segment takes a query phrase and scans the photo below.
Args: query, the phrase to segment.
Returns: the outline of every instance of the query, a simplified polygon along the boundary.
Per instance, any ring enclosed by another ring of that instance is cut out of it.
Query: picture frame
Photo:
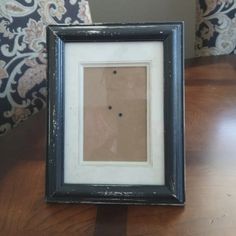
[[[45,197],[47,202],[114,204],[184,205],[185,199],[184,130],[184,103],[183,22],[168,22],[167,23],[111,24],[76,25],[48,25],[47,30],[48,70],[47,147],[46,174],[46,190]]]

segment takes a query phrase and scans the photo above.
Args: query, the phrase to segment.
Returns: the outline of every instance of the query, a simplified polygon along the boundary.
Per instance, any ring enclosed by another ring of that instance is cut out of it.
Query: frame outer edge
[[[57,61],[61,61],[62,54],[59,59],[56,50],[58,42],[56,44],[56,39],[61,38],[58,40],[64,40],[64,38],[59,37],[58,34],[60,30],[60,26],[47,26],[48,56],[48,82],[47,80],[48,88],[48,128],[47,126],[48,132],[47,141],[48,145],[47,150],[46,181],[46,202],[68,202],[72,203],[76,202],[102,204],[106,203],[117,204],[132,204],[167,205],[178,205],[180,206],[184,204],[185,197],[184,190],[184,165],[184,126],[183,105],[184,97],[184,92],[183,74],[184,70],[183,65],[183,23],[179,22],[175,23],[169,23],[155,24],[160,28],[161,25],[166,30],[171,30],[173,34],[175,33],[177,38],[173,40],[173,46],[177,54],[177,63],[181,63],[181,68],[179,64],[176,70],[172,68],[172,72],[177,72],[178,77],[177,89],[180,89],[178,85],[180,79],[181,81],[181,91],[177,96],[177,100],[181,102],[180,106],[175,113],[178,117],[179,122],[177,135],[181,137],[181,142],[182,144],[180,148],[177,152],[177,158],[175,158],[175,172],[176,190],[175,188],[176,195],[169,195],[164,201],[164,198],[158,198],[142,199],[138,200],[139,198],[135,200],[131,197],[127,199],[119,198],[120,199],[105,198],[99,195],[87,197],[77,197],[76,200],[68,195],[68,191],[66,192],[60,184],[61,178],[58,174],[62,174],[63,169],[58,171],[56,160],[55,151],[56,137],[55,132],[58,132],[58,127],[53,126],[53,122],[56,118],[56,112],[58,117],[60,112],[54,110],[56,106],[53,99],[58,99],[58,96],[64,96],[62,84],[59,85],[59,91],[56,91],[55,87],[52,86],[56,84],[56,76],[57,72],[61,83],[62,78],[61,71],[59,73]],[[124,24],[121,26],[134,26],[136,24]],[[66,31],[64,32],[70,34],[72,31]],[[174,44],[181,44],[180,48]],[[63,29],[67,28],[67,26],[63,25]],[[144,25],[146,24],[137,24],[137,26]],[[176,61],[174,60],[174,64],[176,67]],[[77,29],[75,25],[73,29]],[[58,103],[62,103],[61,99]],[[154,24],[155,23],[151,23],[147,25]],[[176,98],[176,94],[175,96],[171,98]],[[119,188],[120,184],[116,187]],[[89,25],[89,26],[91,30],[91,25]],[[104,26],[103,24],[98,26]],[[171,85],[175,88],[175,85]],[[180,118],[181,120],[181,126],[180,123]]]

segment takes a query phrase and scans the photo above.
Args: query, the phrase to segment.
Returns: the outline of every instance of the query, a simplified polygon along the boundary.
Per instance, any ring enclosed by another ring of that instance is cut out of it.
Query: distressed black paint
[[[121,24],[67,26],[63,25],[51,26],[47,27],[48,57],[48,142],[47,155],[46,178],[46,202],[89,203],[134,204],[164,204],[183,205],[185,200],[184,187],[184,121],[183,90],[184,86],[183,79],[183,25],[180,21],[171,23]],[[121,41],[125,42],[130,41],[162,41],[164,45],[164,127],[165,135],[164,139],[165,147],[165,186],[122,185],[64,184],[63,180],[64,172],[63,170],[64,154],[64,88],[64,42],[116,42]]]

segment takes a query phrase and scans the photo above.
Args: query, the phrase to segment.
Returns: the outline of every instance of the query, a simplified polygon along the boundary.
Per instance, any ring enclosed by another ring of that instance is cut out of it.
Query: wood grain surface
[[[45,111],[39,113],[0,139],[0,235],[80,235],[85,236],[89,235],[102,236],[110,235],[114,236],[118,235],[139,236],[144,235],[175,236],[236,236],[236,230],[236,56],[220,56],[195,59],[186,61],[186,186],[186,195],[187,199],[185,207],[147,206],[104,206],[82,205],[48,204],[44,203],[44,194],[46,142],[46,128]]]

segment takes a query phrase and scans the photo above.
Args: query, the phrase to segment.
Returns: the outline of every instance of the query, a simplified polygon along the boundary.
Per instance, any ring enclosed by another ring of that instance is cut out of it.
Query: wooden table
[[[136,235],[191,236],[236,236],[236,230],[236,56],[221,56],[188,60],[186,64],[186,183],[186,195],[187,199],[185,207],[147,206],[104,206],[82,205],[48,204],[44,203],[45,159],[45,130],[46,124],[44,111],[33,117],[6,135],[0,138],[0,156],[1,160],[0,169],[0,235],[81,235],[99,235],[103,236],[110,235]]]

